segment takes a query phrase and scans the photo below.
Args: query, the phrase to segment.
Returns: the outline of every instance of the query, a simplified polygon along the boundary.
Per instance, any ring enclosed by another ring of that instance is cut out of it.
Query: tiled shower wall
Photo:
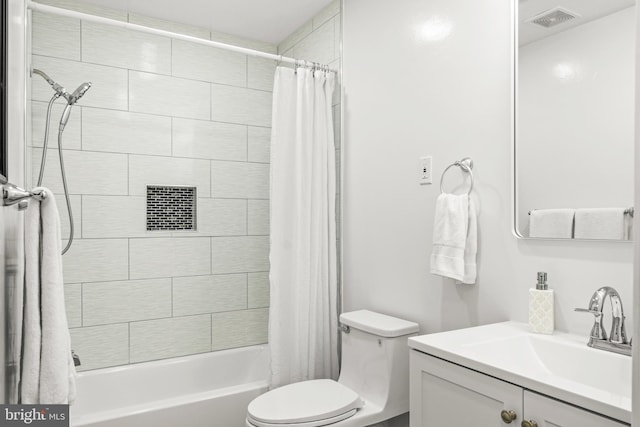
[[[65,289],[73,349],[81,356],[83,370],[232,348],[266,342],[268,317],[269,147],[274,62],[186,42],[56,16],[33,13],[33,67],[41,69],[72,91],[85,80],[94,84],[73,111],[62,141],[77,235],[70,250],[64,257]],[[336,0],[277,47],[180,24],[84,4],[73,0],[40,0],[44,3],[120,20],[329,64],[339,69],[340,7]],[[146,232],[146,185],[193,186],[197,187],[197,232]],[[46,105],[53,91],[36,75],[32,85],[32,126],[30,174],[35,185],[40,162]],[[63,106],[61,102],[53,109],[50,147],[43,184],[54,191],[61,215],[63,238],[69,233],[57,155],[56,128]],[[334,102],[337,147],[340,139],[340,90],[337,86]]]
[[[64,135],[65,162],[77,233],[70,251],[64,257],[64,278],[72,345],[82,360],[82,369],[91,369],[262,343],[267,341],[269,218],[269,145],[274,62],[176,40],[65,18],[33,13],[33,64],[72,91],[85,80],[94,84],[73,111]],[[197,187],[197,232],[146,232],[145,185],[177,185]],[[81,5],[74,2],[46,0],[50,4],[273,52],[276,46],[229,37],[204,30],[115,11]],[[36,75],[32,83],[31,175],[36,182],[42,149],[45,109],[53,90]],[[53,111],[51,143],[43,185],[54,190],[62,219],[64,237],[69,233],[55,141],[63,102]]]

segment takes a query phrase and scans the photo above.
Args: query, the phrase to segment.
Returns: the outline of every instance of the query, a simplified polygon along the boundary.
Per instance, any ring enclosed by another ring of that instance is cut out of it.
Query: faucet
[[[76,354],[74,350],[71,350],[72,358],[73,359],[74,367],[80,366],[81,364],[79,356]]]
[[[612,287],[604,286],[595,291],[591,298],[587,309],[577,307],[574,311],[590,313],[594,315],[595,321],[591,331],[589,341],[587,345],[591,347],[631,356],[631,341],[627,337],[624,321],[625,319],[622,303],[619,293]],[[612,314],[611,330],[608,337],[603,325],[603,313],[604,303],[607,296],[611,302]]]

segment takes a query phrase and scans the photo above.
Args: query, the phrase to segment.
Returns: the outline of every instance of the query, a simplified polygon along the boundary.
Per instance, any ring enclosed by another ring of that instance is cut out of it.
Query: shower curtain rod
[[[313,67],[315,66],[335,73],[338,71],[331,68],[327,65],[283,56],[219,42],[154,28],[84,13],[47,5],[28,0],[26,5],[29,9],[46,13],[88,21],[133,30],[186,41],[208,46],[273,60],[281,62],[293,64],[297,66]]]

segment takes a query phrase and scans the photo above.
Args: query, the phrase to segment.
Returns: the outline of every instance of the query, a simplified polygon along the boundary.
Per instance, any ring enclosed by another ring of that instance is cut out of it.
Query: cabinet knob
[[[521,424],[521,427],[538,427],[538,425],[536,421],[532,420],[526,421],[528,420],[523,420]]]
[[[508,410],[502,410],[501,413],[501,418],[504,423],[509,424],[513,421],[516,420],[517,416],[516,412],[512,410],[506,411]]]

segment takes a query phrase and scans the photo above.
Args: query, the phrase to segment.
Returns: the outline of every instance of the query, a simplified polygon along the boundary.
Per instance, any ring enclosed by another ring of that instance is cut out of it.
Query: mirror
[[[629,240],[632,221],[634,168],[633,153],[634,142],[635,4],[633,0],[570,0],[560,3],[556,0],[520,0],[517,7],[515,133],[514,137],[515,185],[514,221],[516,234],[521,237],[611,240]]]
[[[7,120],[7,96],[6,92],[7,72],[7,63],[6,59],[8,54],[7,47],[7,2],[3,1],[0,7],[0,49],[1,53],[0,60],[0,184],[7,183]]]

